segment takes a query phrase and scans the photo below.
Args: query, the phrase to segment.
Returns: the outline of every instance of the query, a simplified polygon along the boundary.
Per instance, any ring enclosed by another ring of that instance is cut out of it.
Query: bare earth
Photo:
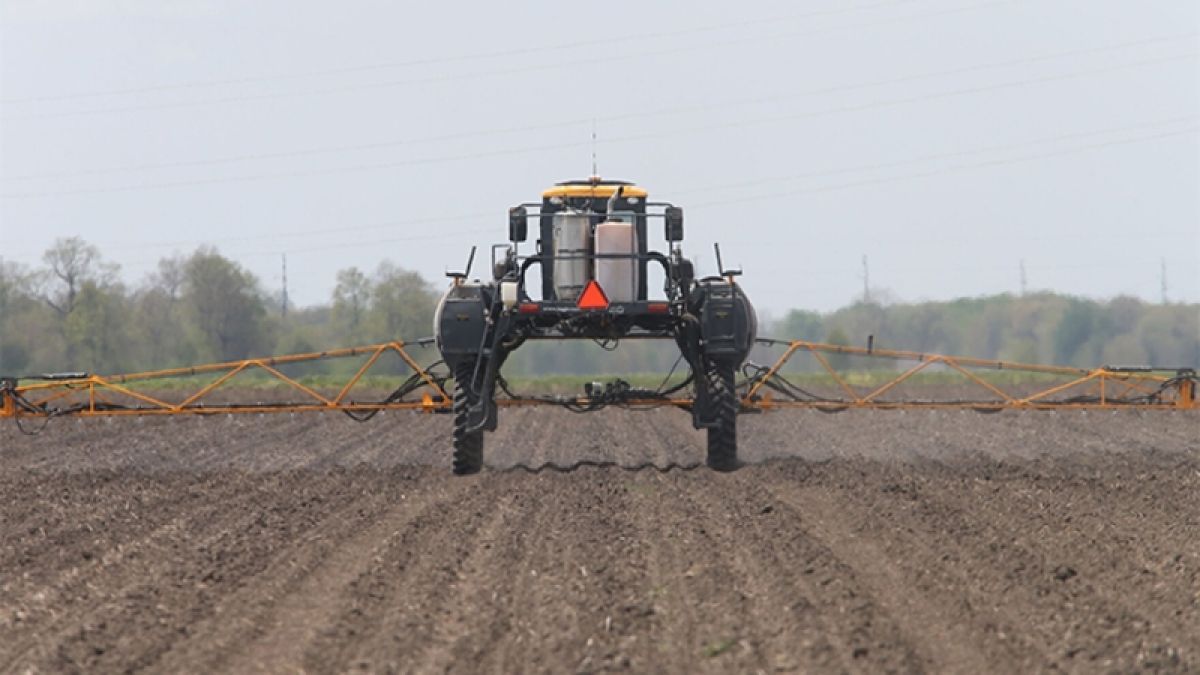
[[[1200,414],[1172,413],[781,412],[742,418],[742,450],[750,465],[729,476],[699,470],[625,470],[621,464],[691,465],[703,459],[703,437],[680,411],[612,412],[583,416],[543,409],[504,411],[500,431],[487,438],[489,471],[463,479],[448,474],[448,417],[391,413],[361,425],[337,415],[55,421],[37,438],[0,423],[0,668],[5,671],[544,672],[1025,672],[1192,671],[1200,669]],[[508,470],[517,465],[573,464],[591,462],[571,472]]]

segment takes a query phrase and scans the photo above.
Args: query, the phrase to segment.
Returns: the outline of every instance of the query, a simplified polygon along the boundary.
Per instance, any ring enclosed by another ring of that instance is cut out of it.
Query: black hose
[[[433,370],[440,365],[444,365],[444,361],[439,360],[431,365],[422,372],[414,373],[398,387],[382,400],[370,402],[353,402],[362,404],[375,405],[386,405],[398,402],[409,393],[420,388],[426,384],[426,378],[422,375],[428,375],[440,387],[444,388],[445,381],[449,379],[449,375],[439,376],[433,374]],[[350,410],[342,411],[350,418],[358,422],[366,422],[373,418],[382,409],[373,409],[365,412],[358,412]]]
[[[612,406],[632,410],[648,410],[671,404],[668,394],[677,391],[691,382],[691,378],[680,384],[667,390],[658,389],[654,390],[632,387],[625,381],[620,379],[610,382],[599,392],[592,391],[582,404],[577,398],[548,395],[522,395],[513,391],[503,376],[497,375],[497,385],[509,399],[535,402],[558,406],[575,413],[584,413],[593,412]],[[634,400],[650,400],[656,402],[635,406],[629,403]]]

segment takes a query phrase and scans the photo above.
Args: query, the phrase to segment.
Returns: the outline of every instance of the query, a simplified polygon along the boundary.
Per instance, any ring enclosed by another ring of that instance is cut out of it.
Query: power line
[[[732,189],[837,175],[904,166],[934,160],[1004,151],[1102,135],[1146,129],[1154,129],[1197,120],[1197,116],[1191,115],[1141,124],[1048,136],[1012,144],[996,145],[951,152],[930,154],[893,162],[875,163],[780,177],[773,177],[733,184],[680,190],[663,190],[672,195],[709,193],[725,189]],[[369,224],[314,228],[267,234],[220,238],[216,243],[244,242],[354,233],[402,227],[490,219],[496,215],[490,211],[395,220]],[[140,242],[134,246],[122,245],[122,250],[133,250],[163,248],[184,248],[198,245],[213,240]],[[448,238],[463,235],[483,233],[491,230],[472,229],[465,231],[442,232]],[[1153,233],[1139,232],[1131,237],[1142,238],[1157,236]],[[1186,232],[1171,232],[1161,236],[1184,236]],[[93,242],[101,245],[115,242],[100,240]],[[388,239],[384,243],[406,240]]]
[[[1042,84],[1132,68],[1154,65],[1196,58],[1195,54],[1185,54],[1057,75],[954,90],[927,95],[900,98],[822,110],[710,125],[607,139],[602,143],[623,143],[654,140],[672,136],[790,121],[817,116],[874,109],[955,97],[1036,84]],[[221,177],[204,179],[141,184],[72,190],[1,194],[0,198],[12,199],[104,193],[182,187],[347,173],[387,169],[454,161],[471,160],[575,148],[589,146],[589,141],[571,143],[525,147],[438,157],[386,162],[333,168]]]
[[[404,243],[422,241],[452,240],[463,236],[490,233],[496,232],[496,228],[480,229],[466,231],[406,236],[366,240],[356,240],[315,246],[287,249],[284,254],[298,254],[357,248],[368,246],[375,247],[384,244]],[[276,248],[272,250],[234,251],[223,255],[242,258],[264,256],[275,256],[280,255],[280,250]],[[122,267],[131,266],[141,266],[157,264],[158,260],[141,260],[130,262],[122,263]]]
[[[636,42],[714,32],[725,32],[733,28],[758,25],[774,25],[784,21],[855,12],[912,3],[918,0],[891,0],[871,4],[834,8],[809,12],[699,26],[685,29],[634,34],[617,35],[601,38],[575,40],[571,42],[439,57],[431,57],[373,63],[285,74],[206,80],[84,92],[0,99],[0,105],[6,105],[150,93],[185,89],[284,81],[393,68],[402,68],[493,59],[631,42]]]
[[[871,22],[762,36],[756,36],[662,49],[567,61],[563,61],[522,67],[357,84],[284,92],[244,95],[171,103],[102,108],[11,116],[4,116],[13,119],[44,119],[96,114],[175,109],[199,106],[311,96],[324,96],[341,93],[419,84],[424,84],[556,70],[690,52],[788,39],[840,31],[872,27],[911,20],[935,17],[1017,2],[1021,0],[993,0],[974,5],[921,13]]]
[[[1079,71],[1063,74],[953,90],[931,94],[898,98],[813,111],[725,123],[720,123],[671,131],[658,134],[627,137],[613,141],[648,140],[667,136],[776,123],[834,114],[858,112],[907,104],[925,102],[1031,85],[1051,83],[1127,69],[1195,59],[1198,54],[1190,53],[1140,61],[1095,69]]]
[[[1031,155],[1023,157],[967,164],[930,171],[810,188],[786,191],[737,199],[689,204],[689,209],[703,209],[715,206],[792,196],[830,192],[935,176],[962,170],[985,168],[1010,164],[1023,163],[1060,156],[1196,133],[1200,127],[1193,127],[1185,130],[1160,133],[1116,141],[1087,145],[1056,152]],[[482,234],[493,232],[494,227],[464,232],[352,241],[311,247],[288,249],[288,253],[320,252],[335,249],[354,248],[392,243],[455,238],[471,234]],[[279,250],[271,250],[230,254],[243,256],[268,255],[278,255]],[[133,264],[151,264],[147,263],[128,263]]]
[[[216,243],[247,242],[269,240],[273,241],[290,238],[337,234],[355,233],[416,225],[430,225],[453,222],[458,222],[497,217],[493,212],[477,212],[445,216],[432,216],[423,218],[398,220],[362,225],[340,226],[282,232],[268,234],[231,237],[221,237]],[[132,246],[111,240],[100,240],[91,242],[100,245],[109,245],[120,246],[121,250],[170,249],[187,248],[211,242],[212,238],[211,239],[141,242]],[[451,237],[463,234],[471,234],[480,233],[479,229],[472,230],[442,231],[440,236]]]
[[[190,180],[62,191],[7,194],[0,195],[0,199],[87,194],[134,191],[145,189],[157,189],[267,180],[271,179],[304,177],[400,168],[458,161],[463,161],[528,154],[589,146],[590,140],[571,143],[523,147],[408,160],[402,160],[327,169],[314,169]]]
[[[881,178],[877,178],[811,188],[803,188],[745,197],[697,203],[690,206],[692,210],[718,206],[807,194],[813,194],[936,176],[957,171],[1021,163],[1080,153],[1103,148],[1114,147],[1175,137],[1194,134],[1200,131],[1200,127],[1191,127],[1186,129],[1132,138],[1093,144],[1057,151],[1012,158],[957,165],[929,171]]]
[[[1132,267],[1158,267],[1161,262],[1157,259],[1131,259],[1127,257],[1120,257],[1109,259],[1087,258],[1086,262],[1075,263],[1058,261],[1040,265],[1031,265],[1029,269],[1038,269],[1051,271],[1073,269],[1125,268]],[[938,270],[968,272],[986,272],[998,279],[1007,279],[1012,265],[986,258],[967,265],[959,264],[939,264],[934,267]],[[813,273],[821,273],[822,278],[836,276],[838,280],[837,287],[841,288],[846,280],[862,281],[863,276],[860,258],[860,266],[857,271],[844,266],[826,265],[805,266],[806,271]],[[896,259],[885,260],[880,264],[877,258],[876,267],[892,272],[927,272],[932,269],[929,262],[911,260],[911,257],[904,257],[897,263]],[[1001,287],[1006,287],[1008,282],[1004,281]]]
[[[1197,33],[1163,35],[1106,45],[972,65],[955,68],[788,93],[777,93],[770,96],[735,100],[727,100],[712,104],[677,106],[655,110],[642,110],[614,115],[590,118],[594,128],[596,121],[616,121],[681,114],[772,102],[789,99],[845,92],[939,77],[1017,66],[1085,55],[1195,38]],[[6,181],[70,177],[134,171],[213,165],[246,161],[289,158],[413,145],[578,126],[587,123],[584,118],[489,130],[479,130],[405,139],[397,139],[358,144],[309,148],[277,152],[243,154],[216,158],[98,168],[73,172],[24,175],[3,177]]]
[[[734,183],[726,182],[717,185],[668,191],[673,195],[681,195],[733,190],[775,183],[784,183],[818,177],[825,177],[848,173],[859,173],[958,157],[1008,151],[1020,148],[1058,143],[1068,140],[1147,129],[1152,129],[1200,120],[1200,116],[1193,114],[1140,124],[1052,135],[1015,143],[979,147],[962,150],[928,154],[900,160],[872,163],[783,176],[771,177]]]

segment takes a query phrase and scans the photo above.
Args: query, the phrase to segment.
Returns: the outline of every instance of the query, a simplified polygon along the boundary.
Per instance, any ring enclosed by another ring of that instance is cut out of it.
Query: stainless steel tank
[[[636,301],[639,266],[635,257],[638,253],[635,225],[631,220],[619,220],[612,218],[596,225],[594,238],[596,255],[619,255],[628,257],[616,258],[597,258],[595,264],[595,278],[610,301],[623,303]]]
[[[561,212],[555,214],[553,222],[554,278],[554,286],[557,297],[562,300],[576,300],[587,284],[592,278],[592,237],[591,218],[588,214],[576,212]]]

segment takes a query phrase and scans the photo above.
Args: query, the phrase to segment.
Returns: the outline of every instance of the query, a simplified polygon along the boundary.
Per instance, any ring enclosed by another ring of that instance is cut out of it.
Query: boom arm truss
[[[1196,409],[1197,375],[1193,368],[1166,369],[1106,367],[1084,369],[809,342],[760,339],[760,346],[783,350],[770,366],[746,365],[739,387],[743,412],[758,412],[789,408],[844,409],[958,408],[991,411],[1007,409]],[[102,376],[81,373],[0,379],[0,418],[77,416],[190,415],[340,411],[362,420],[384,409],[448,413],[452,404],[444,385],[449,376],[438,363],[423,368],[407,349],[430,346],[430,339],[409,343],[397,341],[361,347],[235,361],[121,375]],[[499,406],[560,405],[583,412],[610,405],[636,408],[669,405],[688,409],[693,402],[680,387],[656,391],[617,387],[594,391],[583,397],[511,396],[498,399]],[[319,361],[359,358],[362,362],[345,381],[314,386],[284,372],[290,366]],[[362,383],[378,367],[382,358],[395,354],[409,374],[399,387],[384,396]],[[850,358],[885,363],[887,375],[869,381],[836,362]],[[250,372],[259,374],[254,391],[261,400],[250,402],[232,392]],[[787,367],[809,357],[815,364],[803,387],[796,384]],[[938,372],[937,387],[921,387],[921,373]],[[818,392],[807,381],[818,378],[828,391]],[[919,395],[940,390],[954,392],[953,396]],[[999,372],[1020,374],[999,379],[990,375]],[[212,378],[197,386],[194,378]]]

